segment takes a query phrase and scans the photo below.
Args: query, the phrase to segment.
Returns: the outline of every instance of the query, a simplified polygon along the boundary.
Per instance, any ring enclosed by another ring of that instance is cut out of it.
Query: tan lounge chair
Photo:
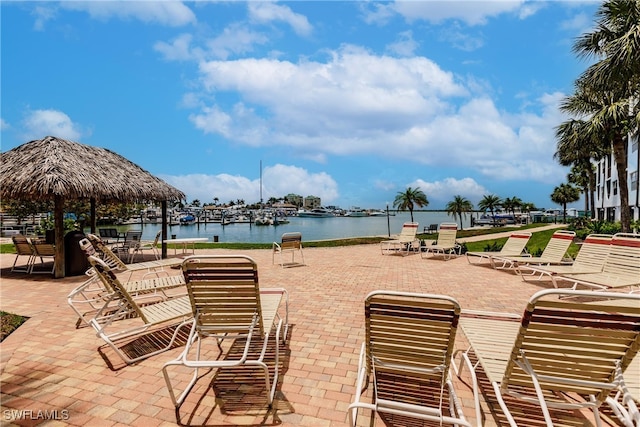
[[[543,266],[520,264],[516,268],[516,273],[522,276],[523,281],[530,281],[551,280],[555,288],[558,288],[557,277],[564,275],[592,273],[597,273],[602,271],[605,262],[608,255],[611,242],[613,236],[602,234],[591,234],[585,238],[573,263],[569,265],[555,265]]]
[[[438,425],[470,426],[463,415],[451,381],[449,370],[460,313],[460,307],[456,300],[446,296],[388,291],[374,291],[365,298],[365,340],[361,348],[354,402],[348,407],[350,424],[355,427],[359,408],[385,414],[394,414],[434,422]],[[368,403],[361,401],[361,395],[368,386],[370,377],[373,383],[373,402]],[[407,422],[399,425],[414,425]]]
[[[600,421],[599,407],[606,402],[616,413],[620,413],[621,405],[610,398],[612,393],[621,393],[629,398],[629,388],[625,385],[626,372],[640,348],[640,296],[609,292],[596,293],[588,291],[550,289],[538,292],[532,296],[521,319],[503,314],[464,312],[460,320],[461,329],[471,345],[467,351],[461,353],[460,370],[466,366],[470,369],[477,415],[481,416],[479,404],[479,387],[475,370],[482,368],[492,386],[500,406],[511,426],[515,427],[534,413],[543,415],[547,426],[554,426],[554,417],[560,413],[570,416],[582,408],[592,409],[596,426]],[[592,303],[578,302],[575,298],[589,298]],[[471,363],[474,356],[479,363]],[[624,300],[628,304],[617,304]]]
[[[10,272],[21,272],[29,274],[31,273],[35,260],[35,256],[34,249],[31,243],[28,238],[21,234],[16,235],[12,236],[12,240],[16,252],[16,256]],[[20,257],[27,257],[26,265],[15,265]]]
[[[114,304],[120,304],[119,298],[121,295],[114,291],[110,283],[100,279],[93,267],[86,272],[88,279],[69,293],[67,297],[67,302],[76,313],[81,321],[88,323],[90,318],[100,322],[107,320],[113,313]],[[175,292],[179,288],[184,287],[185,283],[183,275],[179,274],[170,275],[164,270],[159,271],[153,270],[152,272],[145,274],[141,280],[119,282],[137,302],[160,300],[167,300],[186,293],[186,289],[182,292]],[[79,244],[83,251],[89,256],[97,256],[98,254],[88,239],[82,239]],[[121,264],[127,266],[134,266],[134,264],[125,264],[112,254],[113,259],[118,260],[113,267],[103,260],[114,274],[118,270]],[[148,268],[148,265],[140,268]],[[116,310],[116,316],[120,313]],[[166,293],[171,290],[171,294]]]
[[[280,255],[280,264],[283,268],[286,266],[288,267],[301,265],[305,265],[302,242],[302,237],[300,232],[290,232],[282,234],[281,243],[273,242],[272,247],[272,264],[275,264],[276,253]],[[285,252],[291,252],[291,263],[284,263],[283,257]],[[302,260],[302,264],[295,262],[295,256],[296,252],[299,252]]]
[[[193,317],[191,332],[184,350],[177,358],[166,363],[162,370],[170,396],[176,408],[180,407],[200,376],[200,368],[207,370],[226,367],[247,366],[263,368],[268,404],[272,405],[278,380],[280,343],[286,339],[288,327],[288,292],[282,288],[259,288],[257,266],[254,260],[249,257],[241,255],[213,255],[211,256],[192,256],[185,259],[182,267],[186,280]],[[183,366],[194,370],[193,377],[182,393],[177,398],[167,369],[173,366]],[[244,350],[241,355],[223,354],[221,344],[224,339],[244,340]],[[264,359],[267,354],[267,345],[274,328],[275,330],[275,364],[273,378],[270,378],[268,366]],[[215,358],[206,358],[210,353],[201,347],[207,343],[214,344],[218,349]],[[285,301],[285,313],[283,319],[279,313],[279,309],[283,300]],[[261,350],[255,347],[262,341]],[[284,326],[284,335],[280,334]]]
[[[53,274],[55,266],[55,257],[56,253],[55,249],[55,245],[48,243],[44,241],[34,240],[32,243],[34,254],[34,263],[32,264],[31,271],[32,274]],[[51,269],[45,267],[45,258],[50,259],[51,261]],[[40,258],[40,268],[36,268],[37,262],[36,261]]]
[[[153,241],[141,241],[139,245],[133,249],[133,255],[132,259],[135,259],[135,254],[139,253],[143,255],[145,251],[151,251],[157,261],[161,259],[160,254],[158,250],[158,246],[162,231],[158,231]]]
[[[180,265],[184,259],[180,258],[170,258],[153,260],[126,264],[96,235],[89,233],[85,236],[93,246],[95,250],[103,261],[109,265],[112,270],[116,270],[134,272],[136,271],[147,270],[151,273],[156,273],[163,270],[166,267],[175,267]]]
[[[142,232],[135,230],[130,230],[125,233],[124,239],[121,245],[115,246],[114,245],[113,250],[119,258],[128,263],[132,262],[135,254],[141,243]]]
[[[640,287],[640,234],[622,233],[618,233],[613,236],[609,249],[609,252],[606,258],[601,272],[580,274],[566,274],[556,277],[556,281],[562,281],[572,283],[572,288],[576,289],[580,286],[596,289],[608,289],[630,287],[628,288]]]
[[[405,222],[397,239],[384,241],[381,242],[381,250],[383,255],[388,254],[395,254],[399,253],[403,255],[408,255],[413,250],[419,250],[419,241],[416,237],[418,226],[418,222]]]
[[[474,252],[466,252],[466,258],[470,264],[477,264],[486,261],[491,262],[492,256],[501,257],[518,256],[522,255],[531,236],[530,232],[517,231],[511,234],[503,246],[500,251]],[[472,258],[477,261],[472,262]]]
[[[567,264],[571,263],[566,260],[566,254],[576,234],[575,232],[566,230],[555,231],[542,253],[539,257],[527,256],[512,256],[508,257],[496,256],[491,257],[491,264],[496,269],[516,269],[521,265],[534,264],[538,265]]]
[[[461,248],[461,246],[456,243],[457,231],[457,223],[442,223],[439,228],[437,241],[430,245],[428,244],[421,248],[421,258],[428,258],[429,252],[434,256],[441,253],[445,260],[449,260],[453,256],[458,256]]]
[[[114,314],[102,319],[103,323],[96,318],[92,318],[88,322],[96,331],[98,336],[122,358],[128,365],[168,350],[173,346],[183,327],[191,324],[192,312],[189,297],[185,296],[142,306],[127,290],[120,282],[109,266],[100,259],[94,256],[89,256],[89,261],[98,276],[106,286],[112,289],[119,304]],[[119,348],[117,344],[123,340],[132,339],[140,336],[155,327],[164,325],[168,326],[173,324],[177,325],[168,342],[162,342],[163,346],[132,358]],[[121,331],[113,332],[108,331],[115,321],[127,318],[127,327]],[[138,324],[130,325],[130,321]],[[133,319],[128,318],[135,315]]]

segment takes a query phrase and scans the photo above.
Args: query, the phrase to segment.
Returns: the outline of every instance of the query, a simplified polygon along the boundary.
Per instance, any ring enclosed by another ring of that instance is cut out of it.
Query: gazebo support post
[[[161,203],[162,224],[161,227],[161,258],[166,260],[167,256],[167,246],[166,241],[168,237],[167,216],[167,201],[164,199]]]
[[[90,227],[90,231],[92,234],[96,234],[96,226],[97,222],[96,213],[96,201],[94,197],[93,197],[91,198],[90,199],[90,214],[91,218]],[[83,231],[85,230],[80,230]]]
[[[64,236],[64,200],[62,196],[56,195],[54,198],[54,224],[55,246],[54,271],[54,278],[65,278],[65,259]]]

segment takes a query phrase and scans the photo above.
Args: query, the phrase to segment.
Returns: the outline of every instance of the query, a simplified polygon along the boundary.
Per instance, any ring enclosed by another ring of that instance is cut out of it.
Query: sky
[[[0,145],[3,152],[30,141],[50,135],[112,150],[186,193],[188,202],[198,199],[201,204],[242,200],[252,203],[293,194],[321,197],[322,204],[342,207],[383,208],[408,187],[419,188],[427,195],[429,209],[443,209],[457,194],[477,205],[484,195],[517,197],[540,208],[558,208],[549,200],[554,188],[565,182],[568,171],[552,158],[556,150],[555,127],[569,118],[558,109],[561,100],[572,93],[575,80],[590,64],[571,50],[576,37],[592,29],[599,2],[589,1],[294,1],[290,2],[242,1],[53,1],[31,2],[1,1]]]

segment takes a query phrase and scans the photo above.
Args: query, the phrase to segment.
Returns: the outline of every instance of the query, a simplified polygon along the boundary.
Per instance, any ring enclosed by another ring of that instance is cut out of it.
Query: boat
[[[393,216],[396,214],[393,214],[387,211],[377,210],[371,210],[370,212],[369,210],[368,216],[376,217],[385,216]]]
[[[241,214],[234,217],[234,222],[237,223],[250,223],[251,221],[250,217],[246,215]]]
[[[276,216],[273,221],[273,225],[281,225],[290,223],[290,221],[285,217],[280,216]]]
[[[344,215],[346,217],[364,217],[368,216],[367,212],[365,210],[358,207],[353,207],[347,211]]]
[[[274,223],[273,219],[270,217],[266,215],[261,215],[256,218],[254,223],[257,225],[261,226],[264,225],[273,225]]]
[[[179,219],[180,225],[190,225],[195,223],[196,221],[196,217],[192,214],[186,214],[178,218]]]
[[[297,212],[297,216],[300,217],[318,218],[325,217],[334,217],[335,215],[332,211],[322,208],[317,208],[310,210],[306,210],[302,209]]]
[[[510,214],[496,214],[492,216],[489,214],[483,214],[479,218],[474,220],[473,223],[478,226],[483,226],[487,225],[496,226],[501,226],[509,224],[511,225],[516,224],[516,220],[514,216]]]

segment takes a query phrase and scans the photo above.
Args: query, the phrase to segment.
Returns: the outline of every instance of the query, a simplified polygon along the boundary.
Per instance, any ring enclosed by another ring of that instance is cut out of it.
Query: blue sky
[[[573,90],[573,82],[589,64],[572,53],[574,39],[592,28],[598,1],[502,1],[441,1],[191,2],[163,1],[35,2],[1,1],[1,151],[50,134],[115,151],[185,192],[188,200],[259,202],[261,161],[263,200],[292,193],[318,196],[326,206],[382,208],[408,186],[421,188],[428,197],[430,209],[441,209],[457,194],[476,204],[486,194],[519,198],[543,208],[557,207],[548,199],[554,187],[566,181],[567,170],[552,160],[556,145],[554,130],[566,117],[558,109],[559,102]]]

